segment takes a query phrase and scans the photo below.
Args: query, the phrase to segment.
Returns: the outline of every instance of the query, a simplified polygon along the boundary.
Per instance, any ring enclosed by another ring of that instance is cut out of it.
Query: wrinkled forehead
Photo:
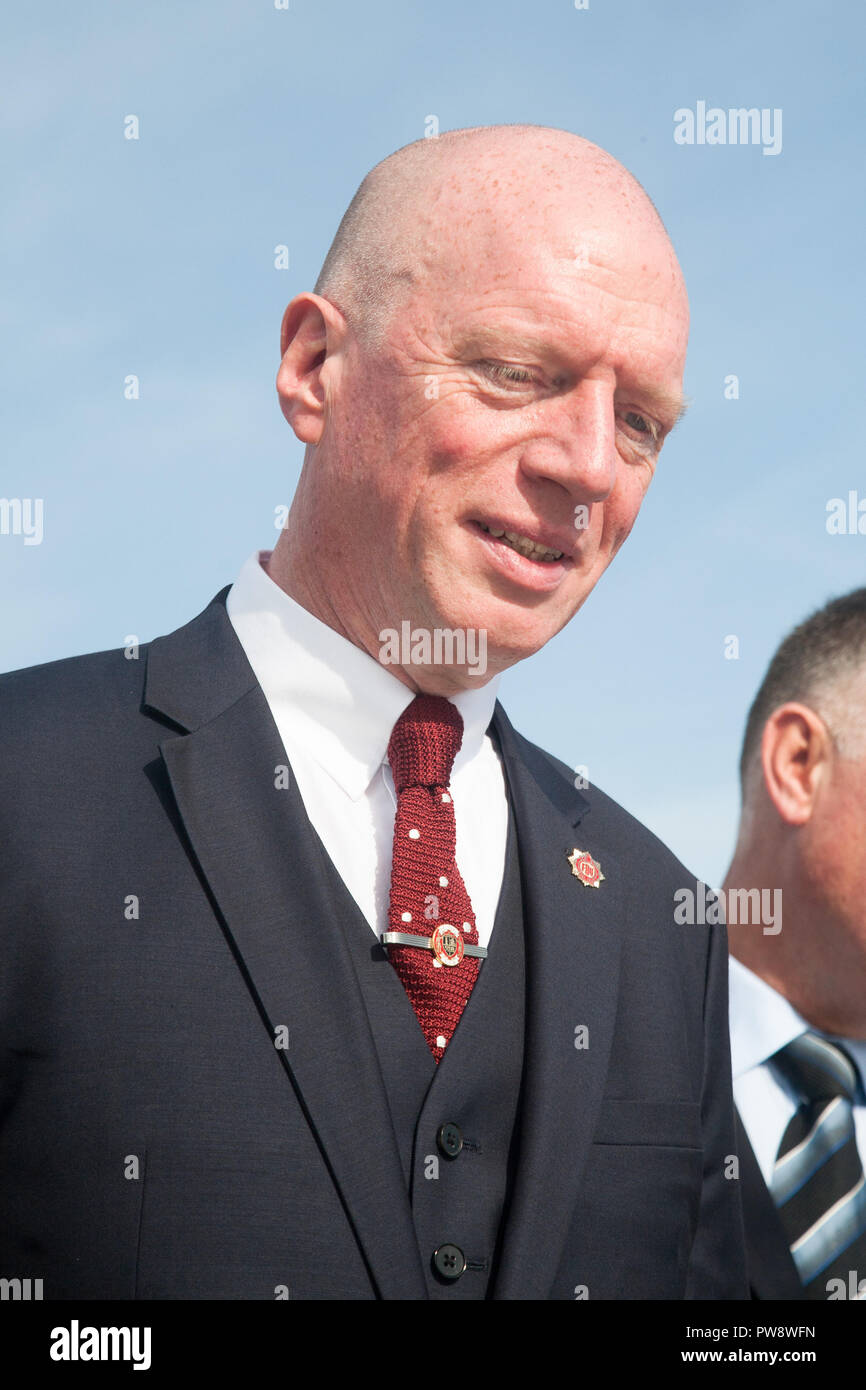
[[[515,323],[538,324],[571,333],[581,322],[636,332],[665,344],[672,362],[684,354],[688,331],[688,305],[682,275],[667,234],[650,203],[590,196],[579,202],[539,198],[518,208],[510,200],[485,208],[474,206],[443,224],[432,208],[425,216],[415,245],[416,259],[403,316],[406,329],[452,339],[470,326],[504,318]]]

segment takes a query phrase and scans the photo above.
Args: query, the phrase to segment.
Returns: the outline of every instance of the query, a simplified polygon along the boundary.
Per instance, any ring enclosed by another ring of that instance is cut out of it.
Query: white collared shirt
[[[271,552],[262,550],[249,557],[226,598],[229,618],[269,705],[309,819],[352,897],[377,936],[387,928],[396,799],[386,749],[396,721],[415,694],[376,660],[300,606],[271,579],[263,567]],[[458,865],[474,909],[481,945],[489,943],[502,882],[508,822],[508,807],[503,769],[487,730],[495,705],[498,676],[483,685],[451,697],[464,720],[463,742],[455,760],[450,787],[455,809]]]
[[[766,1063],[774,1053],[811,1027],[782,995],[732,956],[729,962],[730,1027],[734,1098],[765,1180],[769,1183],[783,1134],[800,1103],[793,1091]],[[862,1083],[866,1078],[866,1041],[846,1039],[822,1033],[830,1041],[841,1043],[859,1067]],[[858,1151],[866,1167],[866,1104],[855,1102],[853,1109]]]

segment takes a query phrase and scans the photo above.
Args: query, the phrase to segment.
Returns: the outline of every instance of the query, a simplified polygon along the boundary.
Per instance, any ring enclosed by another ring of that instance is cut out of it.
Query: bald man
[[[198,618],[129,659],[115,651],[14,674],[1,682],[5,957],[2,1003],[6,1108],[0,1153],[4,1274],[41,1278],[45,1298],[278,1299],[732,1299],[747,1295],[729,1074],[725,930],[676,925],[673,894],[690,876],[655,838],[597,789],[577,790],[571,770],[514,732],[495,695],[500,672],[543,647],[577,612],[632,528],[666,437],[681,413],[688,312],[681,272],[659,216],[636,180],[606,152],[569,133],[530,126],[456,131],[397,151],[367,175],[340,226],[314,291],[299,294],[285,311],[277,386],[281,407],[306,456],[291,511],[274,552],[257,552]]]
[[[747,1136],[741,1143],[742,1183],[751,1286],[754,1298],[866,1299],[866,1094],[866,866],[862,827],[866,777],[866,588],[829,602],[787,635],[772,660],[748,716],[741,759],[743,805],[737,846],[725,883],[731,962],[731,1029],[735,1098]]]

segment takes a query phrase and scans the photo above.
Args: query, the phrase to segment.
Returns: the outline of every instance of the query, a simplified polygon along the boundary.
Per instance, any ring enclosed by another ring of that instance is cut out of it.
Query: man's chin
[[[479,594],[476,601],[464,605],[460,620],[487,629],[489,649],[496,649],[513,661],[522,659],[537,652],[569,622],[587,597],[586,593],[567,595],[561,591],[554,594],[522,596],[518,599],[496,593]]]
[[[523,609],[499,603],[493,606],[480,604],[442,620],[442,628],[458,635],[468,652],[483,652],[489,674],[497,674],[535,654],[558,632],[568,619],[560,614],[527,612]]]

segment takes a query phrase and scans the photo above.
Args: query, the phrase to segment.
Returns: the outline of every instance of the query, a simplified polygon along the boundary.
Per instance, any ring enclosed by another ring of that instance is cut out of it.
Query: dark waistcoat
[[[402,984],[357,906],[337,914],[344,923],[378,1055],[413,1213],[416,1234],[431,1298],[484,1299],[492,1287],[503,1215],[508,1199],[523,1057],[524,1021],[524,946],[521,883],[513,815],[510,811],[503,881],[487,958],[482,962],[478,978],[447,1051],[437,1067]],[[460,1278],[447,1277],[461,1267],[460,1253],[467,1264]],[[349,896],[335,872],[335,890]]]

